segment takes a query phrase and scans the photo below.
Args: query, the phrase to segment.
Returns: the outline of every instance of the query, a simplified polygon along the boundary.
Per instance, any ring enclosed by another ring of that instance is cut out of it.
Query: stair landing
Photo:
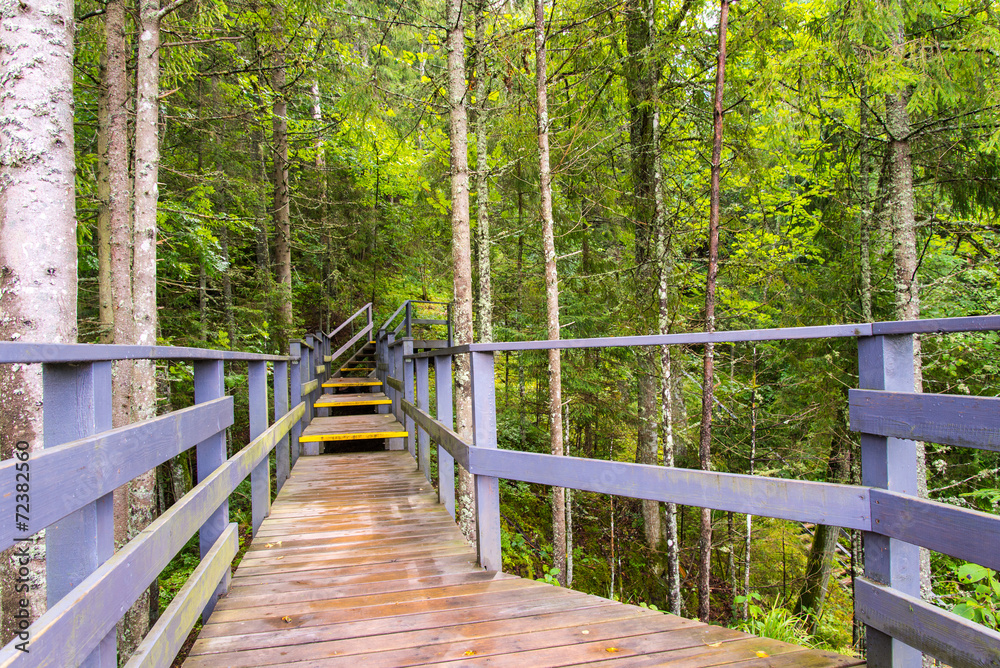
[[[576,665],[669,666],[861,666],[860,660],[794,646],[496,572],[485,572],[476,565],[476,557],[407,452],[382,452],[300,458],[234,576],[229,594],[221,599],[184,664],[186,668],[272,666],[390,667],[424,665],[539,667]]]

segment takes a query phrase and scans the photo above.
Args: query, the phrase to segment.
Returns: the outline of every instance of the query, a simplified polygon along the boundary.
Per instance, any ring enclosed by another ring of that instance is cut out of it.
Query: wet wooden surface
[[[576,665],[701,666],[861,666],[861,660],[801,648],[500,573],[482,571],[476,564],[475,555],[406,451],[301,457],[235,575],[228,595],[221,599],[183,666],[188,668],[258,666],[401,666],[426,665],[539,667]]]
[[[330,417],[315,417],[300,437],[300,442],[358,440],[405,437],[407,433],[405,429],[395,418],[392,414],[370,414],[366,415],[350,415]]]

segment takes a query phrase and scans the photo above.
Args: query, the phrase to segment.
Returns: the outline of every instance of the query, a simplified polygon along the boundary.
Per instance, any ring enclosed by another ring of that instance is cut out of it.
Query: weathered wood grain
[[[851,430],[870,434],[996,451],[1000,450],[1000,397],[978,397],[851,389],[849,393]]]
[[[132,479],[232,425],[233,421],[233,397],[224,397],[182,410],[36,452],[31,459],[31,488],[33,496],[46,502],[32,505],[28,535],[33,534],[86,504],[94,501]],[[13,544],[16,460],[11,459],[0,462],[0,517],[12,519],[0,524],[0,549],[5,549]]]
[[[237,523],[231,523],[192,573],[166,609],[161,614],[128,661],[125,668],[169,668],[173,662],[223,575],[230,567],[239,547]]]
[[[185,664],[186,668],[273,666],[394,666],[443,663],[524,666],[577,664],[611,659],[623,665],[655,655],[689,666],[707,666],[756,659],[751,665],[763,668],[785,653],[803,657],[801,666],[855,666],[858,661],[817,652],[615,602],[574,591],[479,569],[472,560],[475,556],[419,471],[415,470],[408,452],[380,452],[320,457],[301,461],[275,502],[273,511],[234,577],[232,591],[204,627]],[[295,521],[299,511],[321,508],[310,520],[310,531],[303,535]],[[351,489],[336,497],[350,509],[346,515],[327,494],[342,479]],[[433,531],[422,533],[420,524],[400,524],[399,516],[431,517]],[[369,491],[379,496],[367,510],[353,503],[354,495]],[[263,535],[270,523],[288,532]],[[395,487],[399,491],[394,503],[384,494]]]
[[[938,552],[1000,570],[1000,516],[961,508],[947,504],[874,488],[870,492],[872,517],[872,531],[912,544],[928,548]]]
[[[954,668],[1000,666],[1000,632],[992,630],[925,602],[920,599],[863,578],[856,578],[855,583],[855,614],[858,619],[890,636],[943,661]]]

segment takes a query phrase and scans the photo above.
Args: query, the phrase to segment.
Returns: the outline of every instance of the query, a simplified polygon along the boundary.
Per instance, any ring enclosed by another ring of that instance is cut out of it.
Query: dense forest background
[[[990,0],[740,0],[558,0],[542,5],[555,257],[558,273],[558,332],[564,338],[760,328],[999,313],[1000,23]],[[453,300],[450,99],[444,5],[436,2],[181,0],[171,3],[79,0],[74,58],[79,341],[122,343],[117,301],[104,289],[125,266],[139,282],[150,266],[124,252],[116,228],[155,242],[155,338],[159,343],[285,353],[287,341],[308,331],[329,330],[370,300],[380,322],[405,299]],[[862,639],[852,623],[851,575],[859,565],[860,537],[809,525],[713,512],[708,576],[702,565],[700,510],[677,509],[680,597],[671,596],[661,508],[651,517],[641,502],[578,492],[567,499],[568,565],[555,570],[549,489],[513,482],[502,486],[504,564],[510,571],[599,594],[848,652],[860,651]],[[475,339],[530,340],[548,336],[533,6],[478,0],[463,6],[466,70],[462,105],[469,109]],[[852,338],[717,345],[707,403],[714,408],[707,465],[715,470],[802,479],[859,482],[858,437],[847,429],[847,388],[857,387],[857,352]],[[678,345],[668,358],[630,349],[574,351],[562,355],[562,428],[567,455],[703,467],[704,349]],[[497,358],[500,447],[549,451],[548,359],[542,352]],[[994,333],[926,337],[919,348],[924,392],[1000,394],[1000,338]],[[1000,459],[995,453],[926,445],[928,496],[994,513],[1000,500]],[[959,579],[960,562],[935,557],[928,596],[994,627],[1000,585],[983,590]],[[168,365],[156,369],[156,410],[176,409],[191,401],[190,368]],[[181,459],[155,474],[150,492],[161,509],[191,486],[190,462]],[[710,234],[713,162],[719,179],[717,238]],[[724,81],[719,76],[721,12],[728,12]],[[182,557],[161,580],[161,603],[168,600]],[[715,135],[714,91],[721,92],[725,134]],[[698,574],[710,583],[710,613],[699,607]],[[707,285],[714,291],[714,318],[706,316]],[[992,573],[976,572],[976,583],[995,583]],[[116,197],[126,213],[109,220]],[[152,197],[154,221],[140,207]],[[240,377],[228,381],[240,399]],[[153,185],[141,184],[155,164]]]

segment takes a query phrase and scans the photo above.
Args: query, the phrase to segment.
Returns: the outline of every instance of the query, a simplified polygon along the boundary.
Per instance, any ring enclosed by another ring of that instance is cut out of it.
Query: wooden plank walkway
[[[388,667],[421,665],[534,667],[578,665],[677,666],[806,667],[861,666],[861,661],[769,640],[500,573],[482,571],[476,564],[475,550],[464,539],[407,452],[380,452],[300,458],[233,578],[229,594],[221,599],[184,664],[185,668],[272,666]]]
[[[382,405],[388,405],[392,403],[390,399],[382,392],[367,392],[363,393],[322,394],[317,400],[314,405],[315,408],[337,408]]]
[[[299,440],[303,443],[311,442],[398,438],[406,437],[408,433],[392,414],[370,414],[366,415],[349,415],[330,417],[316,417],[303,432]]]

